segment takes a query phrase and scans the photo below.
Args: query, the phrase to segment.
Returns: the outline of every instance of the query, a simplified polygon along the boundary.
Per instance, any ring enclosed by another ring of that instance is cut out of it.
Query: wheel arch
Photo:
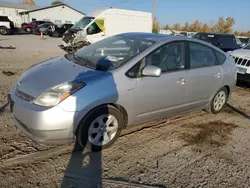
[[[80,120],[75,124],[76,128],[75,126],[74,131],[75,134],[78,128],[80,123],[83,123],[81,122],[86,120],[84,119],[87,119],[91,114],[91,113],[99,108],[102,108],[104,106],[108,106],[113,107],[117,109],[121,112],[122,118],[124,121],[124,125],[123,123],[122,128],[126,128],[127,127],[128,119],[128,115],[126,110],[122,105],[115,103],[108,103],[104,104],[101,104],[95,107],[90,110],[84,115],[80,115],[81,117],[77,118]]]
[[[227,85],[223,86],[225,87],[228,93],[228,95],[230,95],[231,91],[230,87]]]

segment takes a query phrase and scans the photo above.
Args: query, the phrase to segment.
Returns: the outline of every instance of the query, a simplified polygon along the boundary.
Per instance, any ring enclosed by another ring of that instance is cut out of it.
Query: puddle
[[[221,147],[225,145],[230,138],[230,136],[233,130],[238,127],[237,125],[230,123],[226,123],[222,121],[213,121],[208,123],[194,124],[184,125],[181,127],[185,129],[184,130],[179,137],[181,139],[188,145],[193,145],[201,147],[204,146],[217,147]]]

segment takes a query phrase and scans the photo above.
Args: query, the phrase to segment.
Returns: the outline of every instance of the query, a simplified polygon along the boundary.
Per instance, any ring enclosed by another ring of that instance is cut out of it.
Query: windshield
[[[245,49],[250,50],[250,44],[248,44],[244,47],[242,48]]]
[[[94,21],[94,17],[84,17],[76,23],[76,24],[71,28],[77,30],[81,30],[85,28],[93,19]]]
[[[154,41],[147,40],[138,38],[134,38],[123,36],[115,36],[108,38],[95,43],[83,48],[74,54],[68,55],[65,57],[80,65],[89,67],[97,70],[106,71],[115,69],[124,64],[132,58],[140,53],[154,44]]]
[[[239,38],[239,39],[242,43],[246,43],[246,44],[250,42],[250,39],[248,38]]]

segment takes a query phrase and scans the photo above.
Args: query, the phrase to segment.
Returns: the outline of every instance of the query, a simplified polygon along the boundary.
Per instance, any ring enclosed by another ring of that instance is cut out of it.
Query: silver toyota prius
[[[65,56],[52,58],[34,65],[27,69],[12,87],[11,96],[11,109],[16,126],[20,129],[29,137],[37,142],[42,143],[64,144],[73,142],[75,138],[81,146],[93,151],[99,151],[108,147],[117,139],[122,129],[132,125],[166,117],[189,111],[203,109],[214,114],[219,113],[224,106],[236,82],[236,67],[233,58],[219,49],[207,43],[182,36],[173,36],[145,33],[126,33],[107,38],[83,48],[75,53],[65,55]]]

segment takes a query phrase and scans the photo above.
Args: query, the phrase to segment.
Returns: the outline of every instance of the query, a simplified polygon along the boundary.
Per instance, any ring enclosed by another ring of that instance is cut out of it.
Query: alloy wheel
[[[213,103],[214,108],[216,111],[220,111],[223,107],[225,105],[227,96],[226,95],[225,91],[220,91],[216,96]]]
[[[102,115],[96,118],[91,124],[88,131],[88,139],[91,144],[98,146],[102,146],[107,144],[112,141],[112,139],[116,136],[118,129],[118,122],[114,115],[106,114],[104,115]]]

